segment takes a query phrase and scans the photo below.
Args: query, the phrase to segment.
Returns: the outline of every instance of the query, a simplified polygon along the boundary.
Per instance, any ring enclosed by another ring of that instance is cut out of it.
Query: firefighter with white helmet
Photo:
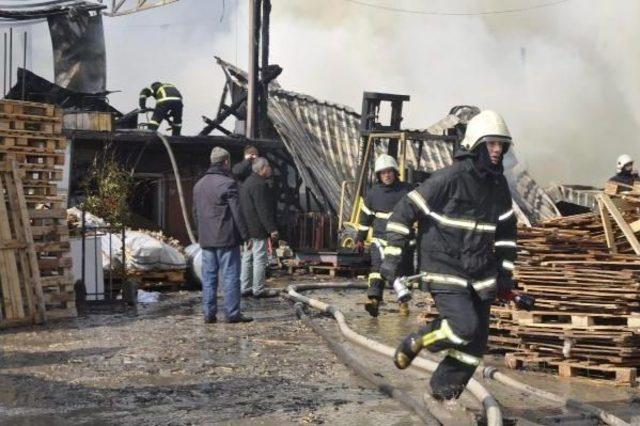
[[[489,330],[490,306],[496,295],[504,300],[513,300],[522,307],[529,309],[533,306],[533,298],[513,293],[512,273],[516,256],[516,221],[508,184],[503,174],[502,157],[512,144],[511,135],[502,117],[495,112],[484,110],[474,117],[468,123],[461,150],[456,153],[456,161],[450,166],[437,171],[396,205],[387,224],[387,244],[381,272],[385,279],[392,281],[401,275],[398,268],[414,222],[418,221],[418,236],[420,255],[421,289],[430,291],[435,301],[440,317],[405,338],[396,349],[394,364],[401,369],[407,368],[423,347],[432,352],[448,351],[430,380],[433,397],[439,400],[458,398],[479,364],[486,349]]]
[[[634,161],[631,156],[624,154],[619,156],[616,163],[616,174],[609,180],[613,182],[620,183],[626,185],[633,186],[636,181],[640,180],[638,173],[633,169]]]
[[[371,250],[371,268],[368,280],[369,287],[365,304],[366,311],[373,317],[378,316],[379,305],[383,298],[383,291],[385,284],[379,270],[387,244],[386,237],[387,222],[393,208],[400,199],[412,189],[411,185],[399,181],[399,168],[397,162],[392,156],[384,154],[377,157],[374,166],[377,182],[367,193],[361,206],[360,212],[358,233],[356,239],[356,245],[361,251],[370,228],[373,226]],[[407,251],[407,255],[401,257],[399,268],[403,274],[410,274],[413,267],[413,252]],[[401,306],[402,313],[407,313],[408,306],[405,304]]]

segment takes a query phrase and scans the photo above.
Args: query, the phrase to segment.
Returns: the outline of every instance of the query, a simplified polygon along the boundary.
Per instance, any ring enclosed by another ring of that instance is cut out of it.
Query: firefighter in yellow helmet
[[[383,154],[376,159],[374,166],[377,182],[366,194],[360,213],[360,226],[356,241],[357,247],[362,247],[370,228],[373,227],[372,242],[370,250],[371,262],[371,269],[368,279],[369,287],[365,304],[366,311],[373,317],[377,317],[379,312],[379,305],[383,298],[383,292],[385,281],[380,273],[380,266],[388,250],[386,238],[389,217],[396,203],[413,188],[407,183],[399,181],[399,169],[396,160],[391,156]],[[404,274],[410,274],[413,268],[413,250],[406,250],[405,255],[401,257],[400,271]],[[403,313],[408,313],[408,306],[405,304],[400,306]]]
[[[182,95],[174,85],[168,83],[154,82],[150,87],[142,89],[139,96],[139,106],[142,111],[146,110],[146,99],[150,97],[154,97],[156,102],[153,115],[148,125],[149,130],[157,130],[163,120],[167,120],[172,129],[172,135],[176,136],[180,135],[182,126],[183,104]]]
[[[516,256],[516,221],[508,184],[503,174],[502,157],[512,144],[511,136],[502,117],[493,111],[483,111],[469,121],[461,150],[456,153],[456,161],[450,166],[437,171],[417,188],[406,195],[394,208],[387,225],[387,249],[394,249],[385,257],[381,270],[383,277],[391,281],[396,279],[404,250],[413,224],[417,221],[420,256],[420,271],[424,273],[420,288],[430,291],[436,303],[440,317],[406,337],[397,348],[394,358],[395,365],[401,369],[407,368],[423,347],[432,352],[448,351],[430,380],[433,397],[439,400],[457,398],[465,387],[485,353],[489,330],[490,306],[496,295],[505,300],[514,300],[528,310],[533,306],[533,298],[513,293],[512,273]]]

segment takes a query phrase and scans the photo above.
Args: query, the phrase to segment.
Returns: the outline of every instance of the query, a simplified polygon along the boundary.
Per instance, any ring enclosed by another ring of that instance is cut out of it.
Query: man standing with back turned
[[[230,175],[230,153],[221,147],[214,147],[211,152],[210,159],[211,166],[206,173],[196,184],[193,191],[194,207],[194,215],[196,220],[200,245],[202,249],[202,278],[204,323],[215,323],[217,310],[217,289],[219,272],[223,282],[226,323],[250,322],[254,319],[240,314],[240,246],[243,240],[248,240],[247,227],[240,208],[237,182]]]
[[[272,170],[268,161],[262,157],[258,157],[253,160],[251,167],[253,172],[244,182],[240,191],[240,197],[242,212],[248,223],[249,241],[245,244],[242,256],[241,279],[241,289],[243,297],[251,295],[258,298],[274,296],[271,292],[265,290],[265,283],[266,269],[268,264],[267,239],[277,240],[278,236],[274,211],[274,201],[267,183],[272,174]]]
[[[469,121],[462,146],[453,165],[437,171],[417,188],[402,199],[394,209],[387,226],[387,247],[397,247],[396,253],[388,253],[380,270],[386,279],[395,280],[403,249],[406,245],[410,229],[417,220],[421,254],[420,269],[424,274],[422,283],[431,293],[437,306],[440,317],[405,338],[396,349],[394,364],[401,369],[407,368],[423,348],[433,352],[447,350],[447,355],[440,363],[430,381],[433,397],[438,400],[458,398],[479,364],[486,349],[489,330],[490,304],[497,295],[504,300],[514,300],[521,307],[531,309],[534,300],[530,296],[513,294],[512,273],[516,256],[516,223],[509,188],[503,173],[502,159],[513,141],[502,117],[495,112],[486,110],[480,113]]]

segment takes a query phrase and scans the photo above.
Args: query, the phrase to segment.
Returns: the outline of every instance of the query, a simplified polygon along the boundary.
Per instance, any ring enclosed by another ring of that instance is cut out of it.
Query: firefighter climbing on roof
[[[634,162],[632,158],[628,154],[624,154],[619,156],[616,163],[616,174],[608,180],[612,181],[610,182],[621,183],[625,185],[633,186],[635,182],[640,180],[637,171],[634,170]]]
[[[152,118],[147,125],[150,130],[157,130],[163,120],[167,120],[171,127],[173,136],[177,136],[181,134],[183,105],[182,95],[174,85],[168,83],[154,82],[150,87],[146,87],[141,90],[139,97],[139,108],[144,111],[147,110],[146,103],[147,98],[152,97],[156,98],[156,103]]]
[[[420,288],[429,290],[435,301],[440,317],[406,337],[399,345],[394,356],[394,364],[401,369],[406,369],[423,348],[433,352],[447,350],[447,356],[441,361],[430,382],[433,396],[438,400],[457,398],[470,380],[486,349],[489,330],[490,305],[496,295],[503,300],[514,300],[519,307],[532,309],[534,301],[530,296],[514,294],[512,276],[516,254],[516,221],[508,185],[503,173],[502,158],[511,145],[512,139],[503,118],[495,112],[486,110],[481,112],[469,121],[461,149],[457,152],[454,164],[438,171],[414,190],[408,193],[395,207],[387,223],[387,244],[381,272],[385,279],[392,281],[401,275],[399,266],[414,223],[418,220],[418,233],[420,244],[420,271],[424,273]]]
[[[371,259],[371,269],[368,278],[369,287],[365,304],[366,311],[373,317],[378,317],[379,305],[383,298],[383,293],[385,282],[380,273],[380,266],[385,255],[387,222],[393,208],[400,199],[413,188],[407,183],[399,181],[399,169],[396,160],[391,156],[384,154],[375,159],[374,170],[378,182],[369,190],[360,209],[360,223],[355,246],[361,251],[370,228],[373,227],[372,242],[370,251]],[[398,267],[402,274],[411,274],[413,269],[413,251],[409,250],[407,245],[404,256],[400,256],[402,264]],[[408,307],[405,303],[400,305],[401,313],[408,314]]]

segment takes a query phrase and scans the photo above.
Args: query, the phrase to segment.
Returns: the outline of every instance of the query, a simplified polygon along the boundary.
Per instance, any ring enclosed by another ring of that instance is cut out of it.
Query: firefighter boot
[[[372,298],[367,298],[367,301],[366,301],[364,306],[366,311],[373,317],[377,317],[379,314],[379,306],[380,302],[378,299]]]
[[[417,331],[406,336],[397,348],[394,355],[394,363],[398,369],[407,369],[420,351],[425,348],[432,352],[437,352],[446,348],[449,344],[446,337],[446,332],[449,328],[446,320],[436,319]]]
[[[406,336],[397,348],[394,355],[394,364],[399,369],[407,369],[423,347],[423,336],[424,334],[421,330],[410,334]]]
[[[410,313],[408,302],[399,302],[399,311],[400,315],[404,316],[408,316]]]
[[[365,310],[373,317],[377,317],[379,313],[379,306],[382,299],[384,286],[384,281],[378,278],[379,273],[371,273],[369,277],[369,287],[367,293],[368,299],[365,304]]]

